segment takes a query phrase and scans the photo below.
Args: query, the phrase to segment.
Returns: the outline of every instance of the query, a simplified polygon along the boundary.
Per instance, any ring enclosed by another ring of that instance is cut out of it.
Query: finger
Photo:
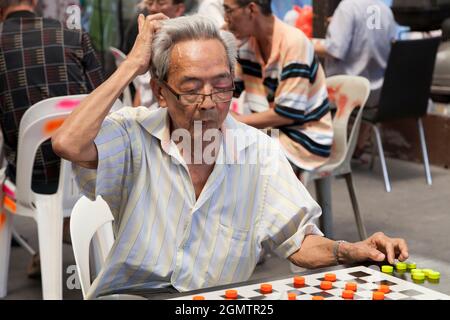
[[[395,243],[396,251],[398,254],[398,260],[400,261],[404,261],[408,259],[409,257],[408,247],[405,240],[403,239],[395,239]]]
[[[370,248],[368,251],[368,258],[374,261],[375,261],[379,262],[384,261],[385,257],[385,254],[384,254],[378,250],[374,248]]]
[[[145,22],[145,18],[143,14],[139,14],[138,19],[138,28],[140,34],[142,30]]]
[[[395,253],[393,241],[384,235],[379,238],[378,239],[378,249],[384,249],[385,253],[386,253],[387,259],[390,264],[394,264],[395,262]]]
[[[166,20],[170,18],[162,13],[156,13],[158,14],[148,15],[146,18],[147,21],[151,21]]]

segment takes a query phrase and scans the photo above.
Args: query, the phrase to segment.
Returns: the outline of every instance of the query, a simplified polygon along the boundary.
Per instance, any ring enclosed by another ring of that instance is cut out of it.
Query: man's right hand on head
[[[145,74],[148,70],[151,62],[152,48],[152,42],[155,34],[160,28],[162,20],[169,19],[168,17],[161,13],[157,13],[159,14],[150,15],[146,17],[141,13],[138,18],[139,33],[137,37],[134,45],[131,51],[127,57],[127,61],[131,63],[136,66],[138,75]]]

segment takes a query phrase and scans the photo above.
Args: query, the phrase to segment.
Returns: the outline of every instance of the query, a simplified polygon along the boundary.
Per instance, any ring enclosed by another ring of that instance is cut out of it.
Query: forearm
[[[289,257],[289,260],[297,266],[311,269],[336,265],[337,261],[334,252],[336,242],[327,238],[315,235],[307,235],[305,238],[299,250]],[[348,254],[349,248],[352,244],[345,242],[339,244],[337,252],[337,257],[340,263],[347,263],[351,262]]]
[[[315,41],[314,44],[314,49],[316,54],[320,57],[325,58],[328,54],[327,50],[325,46],[322,41]]]
[[[261,129],[272,127],[278,127],[287,125],[291,125],[295,122],[293,120],[279,115],[272,108],[264,112],[256,113],[246,115],[242,115],[238,116],[238,120],[246,124],[256,128]]]
[[[137,69],[131,62],[125,61],[110,78],[83,100],[80,104],[64,122],[57,132],[52,137],[53,148],[57,154],[66,159],[75,162],[93,161],[97,159],[92,159],[92,152],[87,152],[87,150],[92,149],[93,143],[101,128],[102,123],[116,100],[136,75]]]

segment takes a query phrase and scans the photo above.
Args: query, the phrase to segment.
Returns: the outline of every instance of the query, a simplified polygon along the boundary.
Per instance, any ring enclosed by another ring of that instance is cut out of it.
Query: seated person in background
[[[185,2],[184,0],[142,0],[139,5],[139,7],[145,16],[148,13],[152,14],[161,13],[170,18],[178,17],[184,14],[186,9]],[[155,100],[151,92],[150,83],[150,74],[148,73],[136,78],[136,79],[139,84],[136,90],[133,106],[141,106],[152,107],[156,101]],[[128,54],[133,47],[138,33],[138,28],[137,19],[134,19],[126,32],[126,38],[124,52]]]
[[[17,149],[20,121],[26,110],[34,104],[50,97],[89,93],[103,82],[103,74],[101,66],[97,58],[88,35],[79,30],[69,30],[61,22],[51,19],[38,17],[34,12],[37,0],[0,0],[0,22],[2,26],[0,36],[0,124],[4,138],[4,153],[8,164],[6,172],[7,177],[15,184],[16,174]],[[41,145],[37,152],[32,179],[32,188],[36,193],[51,194],[57,192],[60,164],[60,158],[55,155],[49,140]],[[38,271],[38,264],[36,262],[30,273],[34,277]],[[68,222],[64,229],[68,231]]]
[[[238,52],[238,62],[235,79],[237,97],[245,90],[244,104],[254,113],[246,115],[235,115],[236,119],[256,128],[280,128],[279,140],[290,162],[301,171],[312,170],[324,164],[330,156],[333,137],[332,122],[324,73],[316,56],[311,42],[301,31],[282,22],[271,13],[271,0],[252,1],[248,0],[224,0],[225,20],[229,29],[241,42]]]
[[[315,53],[325,58],[325,69],[327,76],[342,74],[365,77],[371,82],[371,93],[365,107],[376,107],[378,103],[392,43],[396,36],[397,25],[394,19],[391,9],[381,0],[342,0],[334,13],[327,31],[325,42],[315,42]],[[361,128],[357,147],[354,156],[359,159],[364,150],[365,145],[370,134],[370,127],[363,122]]]
[[[267,243],[275,252],[299,266],[313,268],[369,260],[394,262],[395,257],[402,261],[408,257],[407,245],[403,239],[392,239],[381,233],[376,233],[366,240],[358,243],[337,242],[324,238],[314,222],[322,214],[320,209],[297,178],[277,142],[258,130],[236,121],[228,112],[233,94],[233,74],[236,63],[236,45],[232,35],[217,28],[212,20],[197,16],[166,19],[162,15],[139,17],[140,32],[135,45],[127,59],[109,79],[89,96],[68,118],[52,138],[54,152],[73,163],[82,192],[92,200],[101,195],[114,214],[116,240],[103,268],[90,290],[89,297],[120,292],[124,293],[142,289],[171,292],[184,291],[248,280],[258,262],[263,243]],[[124,108],[115,113],[108,115],[113,102],[136,75],[147,72],[150,67],[152,74],[152,87],[160,105],[158,109],[151,111],[146,108]]]

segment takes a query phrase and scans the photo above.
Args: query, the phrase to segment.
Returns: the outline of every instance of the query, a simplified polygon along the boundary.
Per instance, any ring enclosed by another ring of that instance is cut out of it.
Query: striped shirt
[[[293,125],[281,127],[279,140],[289,160],[299,167],[305,170],[313,170],[326,162],[330,155],[333,136],[332,122],[329,105],[324,72],[314,52],[314,47],[307,37],[299,30],[286,24],[275,18],[271,55],[266,64],[263,60],[256,39],[252,37],[248,38],[240,47],[238,51],[238,64],[236,70],[236,93],[238,97],[245,90],[244,104],[253,112],[263,112],[273,107],[277,114],[295,120]]]
[[[314,223],[321,213],[320,208],[296,177],[278,144],[261,132],[238,122],[228,115],[220,131],[224,132],[215,166],[201,194],[197,200],[187,166],[174,142],[170,138],[169,116],[165,108],[154,110],[140,108],[125,108],[107,116],[95,141],[98,151],[98,167],[95,171],[74,166],[80,188],[85,195],[92,200],[101,195],[109,205],[115,219],[114,229],[116,240],[101,272],[91,287],[89,298],[121,291],[165,288],[172,287],[180,292],[248,280],[259,259],[263,242],[267,244],[281,256],[286,258],[299,249],[305,235],[312,234],[322,235]],[[249,161],[263,155],[260,161]]]

